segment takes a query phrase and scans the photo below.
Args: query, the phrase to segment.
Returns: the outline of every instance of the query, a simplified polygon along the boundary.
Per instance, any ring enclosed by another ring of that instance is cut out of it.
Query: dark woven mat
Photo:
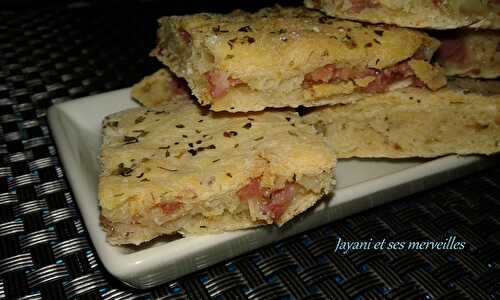
[[[163,8],[155,2],[123,4],[113,8],[94,5],[57,6],[32,10],[0,10],[0,299],[312,299],[500,299],[500,168],[492,169],[446,185],[334,223],[248,254],[151,290],[141,291],[128,288],[107,274],[95,254],[68,186],[45,120],[46,107],[58,102],[128,86],[160,66],[146,55],[153,45],[156,17],[163,14],[212,9],[207,3],[200,7],[180,5],[185,2]],[[334,252],[338,237],[349,241],[386,239],[396,241],[425,240],[443,240],[452,235],[465,242],[465,251],[355,251],[344,255]]]

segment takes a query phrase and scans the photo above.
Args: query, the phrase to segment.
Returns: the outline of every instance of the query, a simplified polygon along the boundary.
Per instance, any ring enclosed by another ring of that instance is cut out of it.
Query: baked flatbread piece
[[[203,14],[164,17],[159,20],[158,46],[151,52],[178,76],[186,79],[193,93],[202,105],[210,105],[213,111],[260,111],[267,107],[317,106],[326,104],[349,103],[368,96],[412,85],[434,90],[446,85],[446,79],[439,67],[432,65],[428,62],[439,45],[438,41],[419,31],[388,26],[377,26],[337,20],[304,8],[277,8],[265,9],[254,14],[241,12],[229,15]]]
[[[281,225],[312,206],[316,201],[332,191],[334,184],[335,157],[322,136],[317,134],[312,126],[306,125],[294,111],[271,111],[249,114],[214,113],[201,108],[193,102],[185,99],[168,101],[159,109],[135,108],[108,116],[103,122],[103,138],[101,152],[102,172],[99,183],[99,196],[103,226],[111,244],[139,244],[165,234],[180,233],[186,235],[218,232],[248,228],[268,224]]]
[[[451,32],[446,32],[441,39],[442,43],[436,55],[438,63],[442,66],[447,76],[453,76],[494,79],[500,76],[500,32],[491,30],[473,31],[475,30],[459,30]]]
[[[447,29],[451,29],[464,27],[473,28],[481,28],[500,29],[500,2],[495,0],[305,0],[306,7],[319,9],[328,15],[346,19],[367,22],[375,24],[383,23],[412,28]]]
[[[363,157],[367,158],[374,157],[403,158],[408,157],[435,157],[450,154],[492,154],[500,151],[500,95],[487,96],[450,89],[444,89],[434,92],[409,88],[382,96],[374,97],[352,104],[317,109],[304,117],[305,121],[313,125],[332,142],[332,147],[339,158]]]
[[[168,102],[190,101],[190,92],[186,82],[182,79],[177,77],[166,69],[161,69],[150,75],[145,77],[139,82],[132,86],[131,94],[132,98],[144,106],[153,109],[160,109]]]

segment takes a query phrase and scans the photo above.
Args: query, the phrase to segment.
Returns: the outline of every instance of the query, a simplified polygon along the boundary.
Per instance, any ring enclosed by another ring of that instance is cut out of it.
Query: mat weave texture
[[[326,299],[500,299],[500,168],[495,168],[342,220],[258,250],[150,290],[134,290],[125,286],[109,275],[97,259],[68,185],[46,122],[46,109],[53,104],[71,99],[129,86],[158,68],[159,64],[146,56],[154,43],[155,18],[163,13],[156,4],[148,3],[123,5],[113,10],[105,7],[74,5],[31,10],[0,10],[0,299]],[[337,238],[354,241],[385,238],[389,240],[443,240],[452,235],[465,242],[466,248],[462,251],[356,251],[344,255],[335,253]]]

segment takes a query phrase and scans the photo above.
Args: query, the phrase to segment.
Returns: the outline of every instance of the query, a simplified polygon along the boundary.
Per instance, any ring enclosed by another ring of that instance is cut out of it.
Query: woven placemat
[[[128,288],[108,274],[96,257],[69,188],[46,122],[46,109],[53,104],[71,99],[129,86],[161,66],[147,56],[155,41],[156,17],[162,14],[214,9],[228,11],[229,7],[214,8],[207,4],[196,7],[146,1],[142,3],[131,2],[114,7],[82,2],[74,4],[32,9],[0,10],[0,299],[286,299],[500,299],[500,168],[495,168],[328,225],[277,243],[153,289],[141,291]],[[393,241],[444,240],[452,236],[465,244],[465,250],[435,251],[352,251],[346,254],[335,252],[339,239],[353,241],[382,240]]]

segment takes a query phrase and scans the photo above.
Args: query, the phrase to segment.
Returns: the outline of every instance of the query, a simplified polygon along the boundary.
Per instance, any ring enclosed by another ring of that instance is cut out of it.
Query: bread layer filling
[[[302,84],[303,90],[309,90],[314,94],[322,93],[324,85],[332,86],[337,85],[345,88],[335,89],[331,90],[327,88],[329,94],[344,94],[356,92],[367,93],[381,93],[400,88],[411,86],[422,88],[427,87],[433,90],[437,89],[445,85],[445,81],[437,85],[437,81],[428,81],[429,73],[440,73],[437,69],[425,61],[412,58],[399,63],[393,66],[381,70],[370,68],[363,68],[339,67],[334,64],[328,64],[313,71],[305,75]],[[213,99],[218,99],[227,95],[231,88],[242,86],[246,86],[245,82],[227,75],[226,73],[218,70],[213,70],[203,74],[207,81],[210,94]],[[424,66],[424,70],[415,70],[415,62],[420,66]]]

